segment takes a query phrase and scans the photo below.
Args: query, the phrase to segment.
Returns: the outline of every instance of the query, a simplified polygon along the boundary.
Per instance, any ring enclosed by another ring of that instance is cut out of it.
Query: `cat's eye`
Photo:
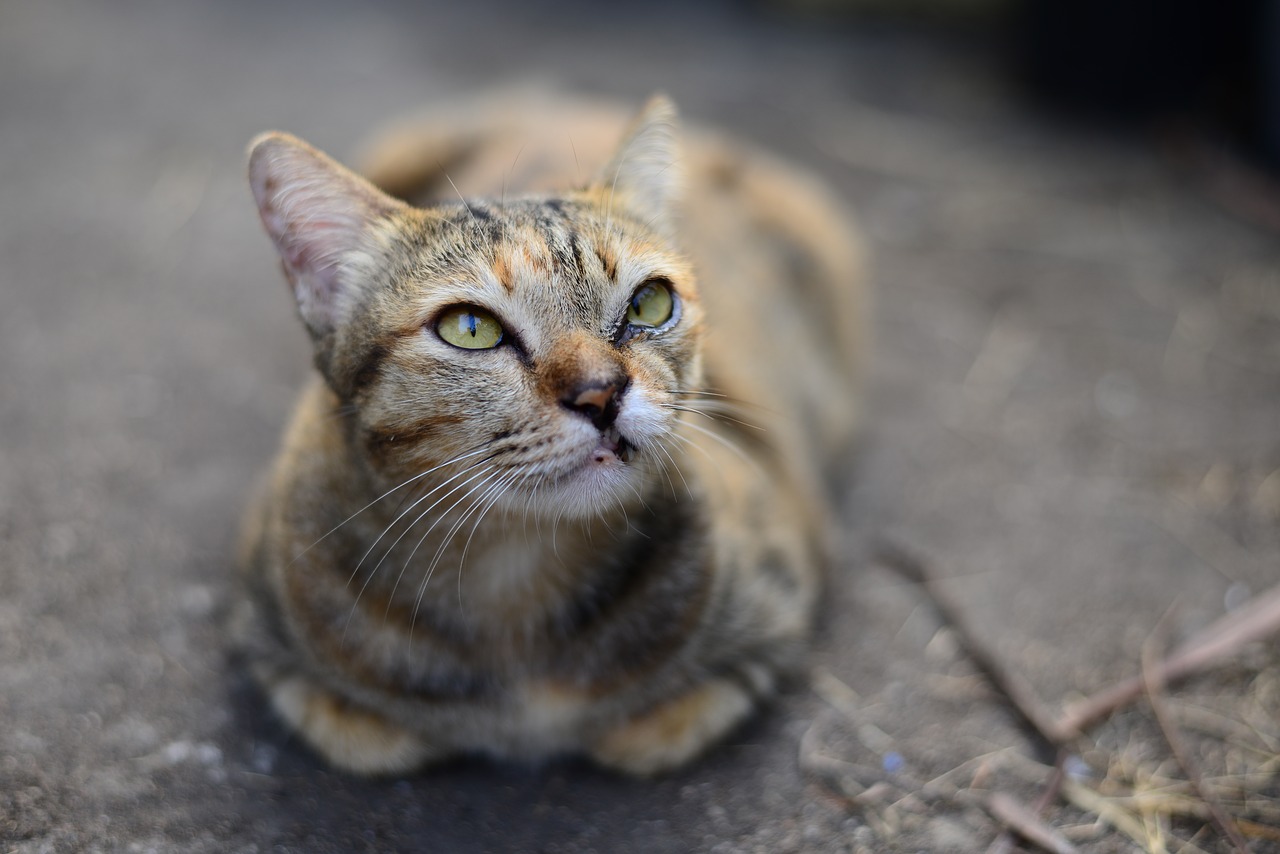
[[[650,280],[637,288],[630,300],[626,318],[627,323],[636,327],[649,328],[660,327],[672,318],[675,303],[673,293],[666,284],[657,280]]]
[[[499,322],[489,313],[477,307],[464,305],[451,307],[442,313],[436,323],[437,334],[448,343],[464,349],[488,349],[498,346],[504,338],[504,331]]]

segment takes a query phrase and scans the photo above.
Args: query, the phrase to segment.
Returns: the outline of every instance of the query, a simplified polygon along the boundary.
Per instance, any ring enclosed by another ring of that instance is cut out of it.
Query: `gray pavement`
[[[1134,673],[1143,641],[1176,599],[1175,638],[1220,616],[1226,602],[1280,581],[1280,247],[1271,235],[1236,217],[1146,141],[1109,138],[1029,117],[980,58],[901,35],[747,17],[737,4],[574,5],[549,14],[532,4],[287,3],[0,1],[0,851],[984,851],[998,828],[961,797],[856,806],[799,768],[802,749],[882,773],[900,794],[977,756],[1035,751],[913,588],[868,559],[875,538],[889,534],[929,555],[982,638],[1051,704]],[[243,145],[261,129],[288,129],[342,157],[374,123],[512,77],[635,100],[663,88],[696,120],[721,124],[815,165],[855,203],[871,241],[877,297],[876,392],[847,517],[848,555],[833,580],[815,660],[817,690],[801,684],[708,761],[659,782],[626,782],[572,762],[530,770],[470,761],[406,780],[366,782],[331,773],[277,725],[226,656],[222,629],[237,516],[309,366],[306,343],[243,184]],[[1203,704],[1258,702],[1280,721],[1279,663],[1273,647],[1187,689]],[[1140,742],[1148,724],[1137,711],[1099,733],[1099,750]],[[1031,801],[1038,778],[992,760],[989,784]],[[1101,831],[1088,850],[1135,850],[1122,835]],[[1084,812],[1053,808],[1055,824],[1088,824]]]

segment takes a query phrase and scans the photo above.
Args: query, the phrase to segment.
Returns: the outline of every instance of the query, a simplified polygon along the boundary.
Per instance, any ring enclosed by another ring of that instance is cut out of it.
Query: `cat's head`
[[[699,387],[702,316],[692,270],[676,246],[682,177],[675,111],[667,100],[655,97],[640,115],[608,164],[588,187],[549,197],[447,203],[420,210],[397,201],[299,139],[276,133],[261,136],[250,149],[250,182],[266,229],[276,245],[303,320],[315,344],[317,365],[350,414],[352,446],[369,471],[392,485],[441,465],[429,481],[452,480],[457,495],[485,496],[510,507],[582,518],[604,512],[645,493],[679,448],[673,437],[682,392]]]

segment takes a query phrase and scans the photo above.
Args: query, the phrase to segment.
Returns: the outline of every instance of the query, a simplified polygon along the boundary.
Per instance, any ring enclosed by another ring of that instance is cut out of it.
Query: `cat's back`
[[[848,448],[858,421],[860,388],[868,340],[868,310],[860,235],[848,210],[812,173],[727,136],[696,128],[686,130],[683,162],[671,165],[684,173],[685,189],[679,243],[694,261],[708,318],[705,360],[709,387],[751,406],[749,419],[781,437],[780,444],[801,466],[829,470],[832,458]],[[520,90],[495,94],[438,109],[375,134],[361,159],[362,171],[378,186],[413,203],[462,197],[513,198],[531,193],[554,193],[589,183],[626,132],[631,110],[613,103]]]

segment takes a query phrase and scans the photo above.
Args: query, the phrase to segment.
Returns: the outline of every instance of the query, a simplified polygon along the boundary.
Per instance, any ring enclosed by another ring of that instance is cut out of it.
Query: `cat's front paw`
[[[631,775],[648,776],[675,769],[699,755],[745,719],[753,709],[754,701],[740,685],[725,679],[717,679],[704,684],[684,695],[664,703],[608,732],[590,751],[591,758],[602,765]]]
[[[301,734],[306,742],[334,766],[363,775],[391,775],[412,771],[444,758],[444,754],[417,735],[318,686],[301,675],[289,675],[266,683],[269,696],[275,709],[285,721]]]

